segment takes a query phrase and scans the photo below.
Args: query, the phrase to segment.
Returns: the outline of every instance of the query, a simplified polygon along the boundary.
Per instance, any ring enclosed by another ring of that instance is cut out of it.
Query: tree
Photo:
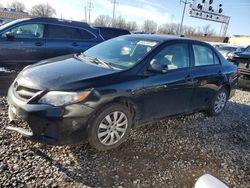
[[[129,21],[131,22],[127,22],[126,27],[127,30],[132,31],[136,31],[138,28],[138,26],[136,22],[134,21]]]
[[[21,2],[17,1],[13,1],[9,6],[9,8],[12,8],[16,10],[14,11],[21,12],[22,12],[26,9],[24,4]]]
[[[108,15],[100,15],[95,19],[94,24],[96,26],[103,26],[108,27],[112,26],[112,18]]]
[[[32,16],[50,17],[54,17],[52,16],[56,15],[56,11],[53,7],[48,4],[39,4],[35,5],[32,7],[30,12]]]
[[[154,33],[157,31],[157,23],[155,21],[151,20],[145,20],[143,24],[143,29],[145,32]]]
[[[210,36],[215,34],[214,28],[213,30],[209,24],[208,24],[202,27],[202,29],[203,35]]]
[[[126,29],[127,24],[126,21],[123,17],[120,16],[115,19],[113,27],[118,28]]]

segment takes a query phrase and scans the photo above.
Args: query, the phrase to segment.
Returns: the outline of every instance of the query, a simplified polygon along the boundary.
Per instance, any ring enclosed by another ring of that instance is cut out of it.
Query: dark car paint
[[[68,54],[72,54],[82,52],[99,43],[103,42],[103,38],[99,34],[98,30],[89,26],[89,25],[85,23],[75,22],[61,21],[57,19],[51,18],[32,18],[30,19],[23,19],[16,21],[11,25],[7,27],[0,31],[0,63],[5,65],[12,64],[20,63],[29,64],[34,63],[41,60],[49,58]],[[47,25],[56,25],[65,27],[74,28],[85,30],[93,34],[95,38],[89,40],[81,39],[51,39],[46,37],[47,33]],[[8,39],[5,37],[1,37],[1,34],[7,31],[12,28],[24,24],[43,24],[45,25],[43,38],[20,38]]]
[[[134,119],[134,127],[177,114],[189,113],[207,108],[210,103],[211,99],[221,87],[225,87],[228,91],[231,97],[234,93],[237,82],[237,67],[229,63],[215,50],[209,45],[202,42],[181,38],[146,35],[133,35],[125,37],[137,37],[158,40],[161,44],[141,60],[142,61],[132,68],[127,70],[116,70],[80,61],[76,58],[66,56],[53,59],[31,66],[21,72],[16,80],[20,84],[29,87],[37,86],[39,90],[44,91],[37,96],[27,102],[24,102],[15,96],[14,87],[15,81],[9,89],[8,98],[9,105],[22,110],[24,115],[18,114],[32,124],[37,119],[32,120],[28,117],[32,116],[44,119],[49,122],[38,126],[43,127],[43,131],[37,131],[35,126],[33,125],[33,132],[38,133],[31,138],[42,142],[54,144],[58,144],[79,143],[79,136],[83,141],[86,135],[89,119],[95,116],[95,114],[101,107],[115,101],[129,103],[135,112]],[[189,51],[191,66],[190,68],[181,69],[170,71],[164,74],[148,72],[147,69],[151,58],[159,52],[163,47],[174,43],[187,43],[189,46]],[[91,89],[91,93],[86,100],[80,103],[61,107],[55,107],[48,105],[43,105],[37,104],[37,100],[45,93],[49,90],[62,91],[82,91],[87,89]],[[194,58],[191,44],[200,44],[211,48],[219,57],[222,64],[202,67],[194,67]],[[56,128],[52,131],[48,131],[53,124],[56,120]],[[64,129],[66,121],[69,127],[65,133]],[[79,113],[79,109],[85,110],[89,113]],[[39,109],[40,106],[44,106],[44,109]]]

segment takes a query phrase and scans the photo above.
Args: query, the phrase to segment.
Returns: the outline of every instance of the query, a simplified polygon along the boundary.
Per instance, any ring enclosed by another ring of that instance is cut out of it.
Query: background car
[[[45,59],[62,55],[71,54],[75,53],[82,52],[99,43],[104,40],[99,34],[98,29],[91,27],[86,23],[81,22],[60,20],[55,18],[29,18],[27,19],[22,19],[11,22],[4,25],[0,27],[0,60],[1,64],[8,64],[23,63],[28,64],[36,62]]]
[[[240,46],[235,46],[227,44],[228,45],[217,47],[217,49],[227,60],[228,58],[229,53],[239,52],[239,53],[243,51],[244,51],[245,48]]]
[[[239,81],[240,85],[244,87],[250,88],[250,45],[242,52],[236,52],[228,55],[229,62],[230,61],[234,63],[238,66],[241,76],[240,75]]]
[[[103,38],[105,40],[111,39],[119,36],[131,34],[130,31],[129,31],[125,29],[116,28],[108,27],[104,27],[96,26],[95,28],[99,29],[100,34]]]

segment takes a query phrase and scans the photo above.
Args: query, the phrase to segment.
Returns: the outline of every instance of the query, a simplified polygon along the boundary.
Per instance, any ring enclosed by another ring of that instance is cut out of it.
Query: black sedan
[[[8,96],[10,121],[20,118],[26,120],[29,126],[26,130],[16,126],[7,127],[7,129],[15,131],[35,141],[51,144],[73,144],[87,141],[98,150],[105,150],[114,148],[121,144],[127,136],[131,128],[163,119],[167,117],[179,114],[186,114],[198,111],[204,111],[211,115],[219,115],[223,110],[228,99],[234,94],[238,78],[237,66],[227,62],[213,47],[206,43],[177,37],[150,35],[132,35],[115,38],[100,44],[80,54],[59,57],[43,61],[25,68],[18,76],[9,89]]]

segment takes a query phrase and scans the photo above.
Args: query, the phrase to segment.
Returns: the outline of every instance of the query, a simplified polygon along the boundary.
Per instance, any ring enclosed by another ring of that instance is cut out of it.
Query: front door
[[[193,92],[193,81],[190,75],[190,63],[189,48],[188,44],[182,43],[178,44],[169,45],[162,49],[150,62],[151,67],[154,63],[159,64],[167,66],[167,71],[164,73],[153,73],[144,79],[144,106],[143,119],[146,121],[150,121],[160,119],[167,116],[188,112],[189,110],[189,103],[191,99]]]
[[[45,40],[43,37],[44,29],[44,25],[42,24],[22,24],[24,25],[19,25],[14,27],[9,30],[8,30],[1,34],[0,41],[0,62],[9,64],[18,63],[26,64],[27,63],[32,63],[38,61],[43,57],[46,46],[45,44]]]

